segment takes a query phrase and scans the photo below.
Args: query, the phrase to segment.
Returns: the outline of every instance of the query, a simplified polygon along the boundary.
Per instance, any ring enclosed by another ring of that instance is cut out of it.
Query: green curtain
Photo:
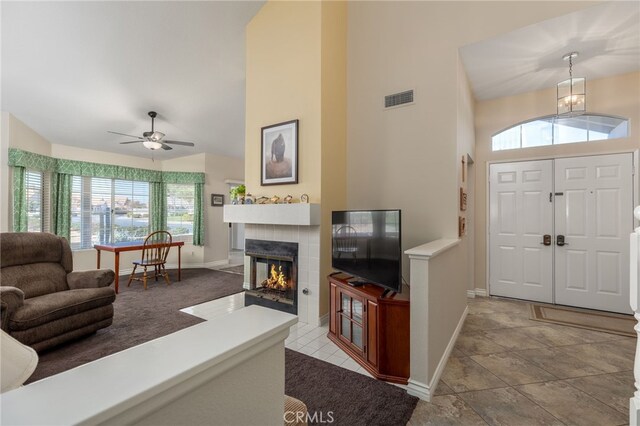
[[[65,238],[70,242],[71,214],[72,175],[59,173],[54,173],[52,176],[51,213],[52,223],[52,232],[55,234]]]
[[[204,183],[196,183],[194,191],[194,219],[193,240],[193,244],[199,246],[204,246],[204,231],[203,208],[203,197]]]
[[[13,185],[13,232],[27,232],[27,213],[26,190],[25,186],[26,182],[26,169],[23,167],[13,167],[12,171]]]
[[[150,182],[150,232],[153,232],[167,229],[167,207],[166,184],[161,182]]]

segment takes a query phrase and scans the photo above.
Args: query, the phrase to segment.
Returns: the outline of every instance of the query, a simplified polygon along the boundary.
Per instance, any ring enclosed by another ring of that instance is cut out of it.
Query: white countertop
[[[0,395],[0,403],[2,408],[1,423],[9,425],[28,425],[96,423],[96,420],[118,414],[137,402],[151,398],[160,393],[169,386],[173,386],[237,355],[243,351],[285,330],[297,322],[297,316],[253,305],[216,318],[145,343]]]
[[[411,257],[412,256],[433,257],[453,247],[458,244],[462,240],[458,239],[438,239],[422,245],[406,250],[405,253]]]

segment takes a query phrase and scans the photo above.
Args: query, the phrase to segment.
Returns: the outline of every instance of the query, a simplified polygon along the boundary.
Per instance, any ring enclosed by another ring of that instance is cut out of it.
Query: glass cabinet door
[[[340,333],[340,338],[349,343],[358,351],[363,352],[364,348],[363,304],[363,300],[355,298],[344,292],[340,292],[340,308],[338,318]]]

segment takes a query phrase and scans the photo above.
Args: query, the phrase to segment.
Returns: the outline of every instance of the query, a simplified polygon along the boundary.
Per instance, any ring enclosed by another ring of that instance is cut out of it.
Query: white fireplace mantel
[[[241,205],[224,205],[223,219],[225,223],[263,224],[280,225],[314,226],[320,225],[320,204],[295,203],[293,204],[263,204]]]

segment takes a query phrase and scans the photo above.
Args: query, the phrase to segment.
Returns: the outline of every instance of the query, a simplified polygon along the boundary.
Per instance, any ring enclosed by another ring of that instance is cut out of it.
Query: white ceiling
[[[560,81],[568,78],[568,63],[562,60],[563,55],[572,51],[579,51],[579,56],[574,62],[573,70],[576,77],[585,77],[589,80],[640,70],[640,1],[615,1],[595,6],[513,31],[491,39],[462,47],[460,53],[476,99],[483,100],[508,96],[553,87]]]
[[[149,110],[157,111],[156,129],[166,134],[166,139],[192,141],[196,148],[176,146],[172,151],[156,151],[155,158],[171,158],[203,152],[239,157],[244,155],[245,48],[244,27],[263,5],[264,1],[202,2],[3,2],[1,8],[2,110],[10,112],[51,142],[125,154],[151,156],[141,144],[118,145],[129,138],[108,134],[107,130],[137,135],[150,129]],[[575,50],[581,52],[574,65],[574,75],[593,79],[640,69],[640,2],[608,2],[461,48],[460,52],[476,98],[484,100],[551,87],[568,76],[567,63],[561,60],[563,54]]]
[[[176,147],[171,151],[156,151],[155,158],[171,158],[203,152],[239,157],[244,156],[245,52],[245,26],[263,5],[263,1],[199,2],[5,2],[1,4],[2,70],[2,110],[11,113],[51,142],[124,154],[151,156],[142,144],[118,145],[119,142],[132,139],[108,134],[107,130],[137,135],[151,128],[147,111],[157,110],[156,129],[166,134],[166,139],[192,141],[196,148]]]

